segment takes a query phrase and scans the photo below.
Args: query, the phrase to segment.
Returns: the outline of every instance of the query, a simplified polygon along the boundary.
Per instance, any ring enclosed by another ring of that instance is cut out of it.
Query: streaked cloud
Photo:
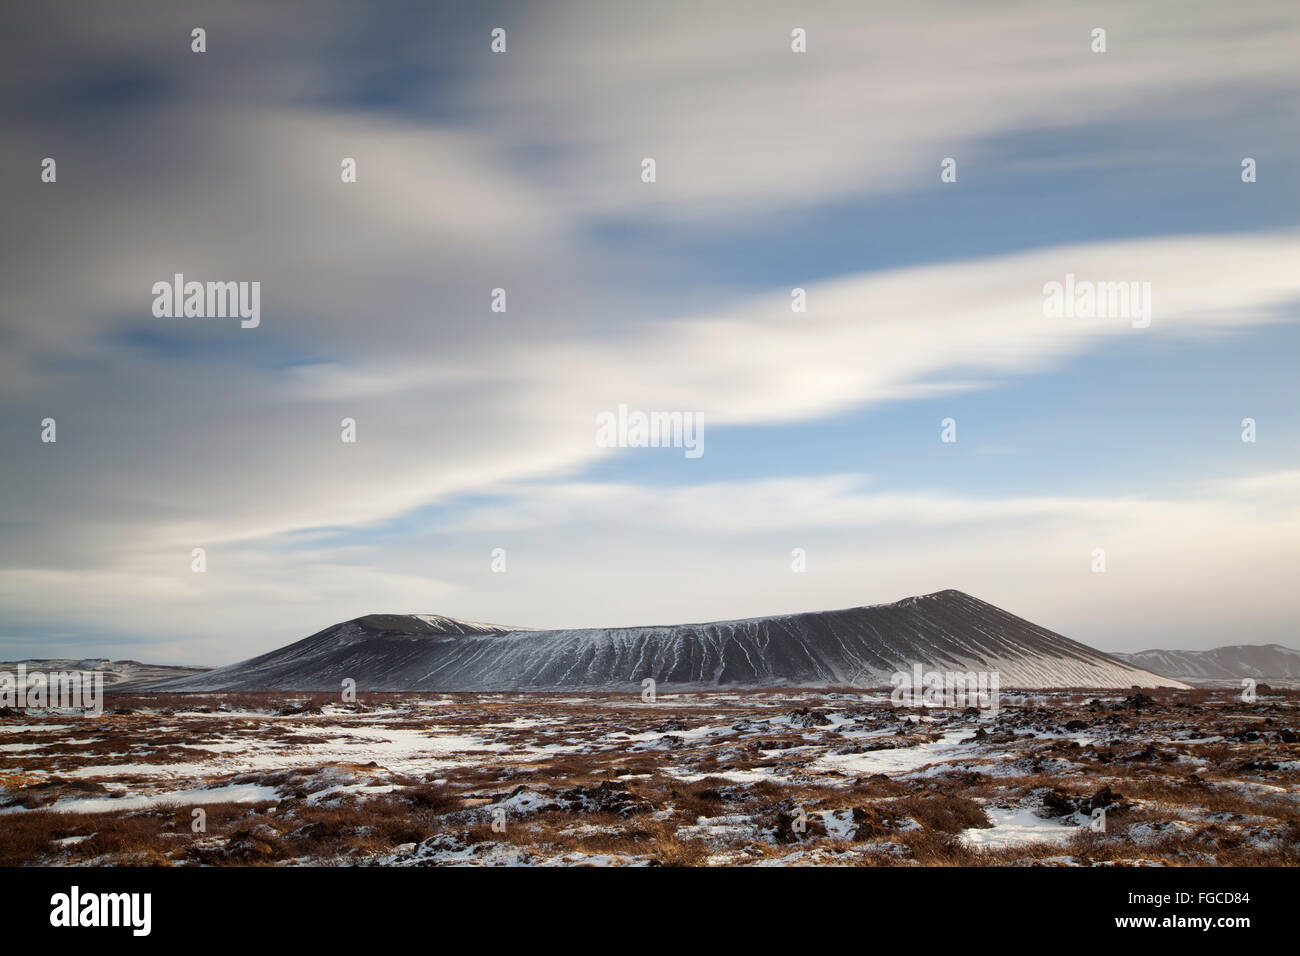
[[[44,633],[110,654],[139,639],[173,659],[221,662],[351,615],[393,608],[545,624],[624,623],[856,604],[936,587],[959,586],[1082,637],[1152,615],[1184,596],[1188,644],[1227,630],[1235,592],[1274,635],[1298,608],[1266,590],[1289,558],[1290,510],[1250,512],[1250,484],[1227,485],[1189,448],[1187,488],[1129,482],[1143,494],[1091,497],[1047,480],[1031,494],[975,495],[946,473],[928,488],[876,486],[839,468],[810,476],[758,473],[727,483],[677,475],[672,483],[592,478],[617,453],[594,446],[594,415],[618,404],[703,412],[708,436],[729,429],[758,445],[772,426],[823,423],[864,408],[995,389],[1026,375],[1076,376],[1082,359],[1116,347],[1158,358],[1170,343],[1208,343],[1296,320],[1300,234],[1284,170],[1300,153],[1291,113],[1300,66],[1278,37],[1300,33],[1294,6],[1132,8],[1122,5],[751,8],[666,3],[632,9],[574,3],[409,9],[379,5],[361,29],[343,5],[301,23],[259,3],[206,11],[211,51],[200,61],[186,52],[190,13],[168,8],[141,17],[8,12],[34,39],[0,66],[0,161],[17,173],[0,181],[11,230],[1,262],[0,437],[6,450],[0,513],[0,640],[27,648]],[[152,318],[150,285],[173,275],[262,281],[262,328]],[[1070,273],[1093,280],[1150,282],[1155,309],[1150,329],[1112,319],[1046,319],[1041,287]],[[1099,528],[1149,570],[1120,561],[1112,592],[1073,576]],[[1089,208],[1124,194],[1133,171],[1175,183],[1161,201],[1095,226]],[[1070,211],[1049,243],[999,214],[1016,191]],[[817,572],[791,582],[778,559],[798,529],[823,537]],[[487,536],[521,535],[524,556],[505,580],[478,573]],[[1261,183],[1244,188],[1235,171],[1245,152],[1261,157]],[[1113,47],[1102,61],[1086,51],[1089,28],[1105,24]],[[938,161],[958,157],[958,191],[939,194]],[[511,31],[506,57],[487,54],[487,30],[501,22]],[[636,177],[643,155],[659,160],[660,182],[649,188]],[[59,157],[58,185],[37,182],[41,156]],[[189,574],[192,547],[210,548],[211,572]],[[788,52],[793,25],[809,30],[810,54]],[[338,183],[341,157],[358,158],[359,183]],[[58,445],[39,445],[39,421],[58,418]],[[791,285],[807,289],[809,312],[790,313]],[[339,443],[342,417],[358,420],[358,444]],[[509,290],[507,314],[487,310],[494,287]],[[1112,171],[1075,197],[1077,175]],[[1257,412],[1275,422],[1295,417],[1283,403]],[[1193,230],[1183,197],[1205,197]],[[1224,389],[1224,420],[1241,418],[1228,385]],[[865,234],[892,253],[855,253]],[[1259,473],[1260,495],[1288,479]]]

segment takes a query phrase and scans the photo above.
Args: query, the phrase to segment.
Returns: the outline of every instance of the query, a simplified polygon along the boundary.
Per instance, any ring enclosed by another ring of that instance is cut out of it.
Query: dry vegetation
[[[485,864],[812,865],[1293,865],[1300,859],[1300,693],[1266,691],[1250,704],[1225,691],[1035,694],[1007,701],[996,716],[949,710],[896,710],[881,693],[739,692],[661,696],[655,704],[617,695],[366,695],[354,706],[320,694],[115,695],[99,717],[10,713],[0,716],[0,863],[83,865]],[[1105,811],[1104,833],[1087,826],[1096,810]]]

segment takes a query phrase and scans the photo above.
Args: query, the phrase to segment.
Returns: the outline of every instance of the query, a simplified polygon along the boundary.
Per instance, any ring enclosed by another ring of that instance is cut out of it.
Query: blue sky
[[[539,626],[663,623],[851,606],[954,586],[1106,650],[1295,642],[1300,536],[1296,353],[1300,350],[1299,15],[1291,4],[990,4],[869,10],[853,4],[623,6],[578,4],[373,4],[363,22],[341,4],[301,21],[286,8],[241,2],[212,10],[146,3],[109,17],[100,6],[7,8],[1,110],[7,236],[0,332],[0,653],[7,657],[87,655],[222,664],[371,611],[412,611]],[[263,322],[154,318],[150,285],[179,272],[198,280],[260,280]],[[1153,320],[1046,318],[1042,286],[1065,276],[1152,284]],[[594,416],[619,405],[702,415],[705,451],[596,447]],[[807,289],[808,313],[790,313],[794,286]],[[341,158],[357,159],[358,182],[341,182]],[[207,29],[207,53],[190,51],[192,27]],[[39,441],[44,417],[58,420],[58,442]],[[358,421],[358,442],[340,442],[342,418]],[[790,51],[792,28],[807,29],[808,52]],[[58,160],[57,183],[39,180],[45,156]],[[939,181],[944,157],[958,160],[957,182]],[[495,26],[507,29],[507,52],[488,49]],[[488,309],[496,287],[508,290],[507,313]],[[1107,29],[1108,51],[1091,51],[1092,28]],[[1245,156],[1258,161],[1258,182],[1241,182]],[[938,440],[946,417],[958,421],[955,444]],[[645,156],[657,160],[657,182],[640,181]],[[791,571],[792,549],[807,551],[807,572]],[[1257,442],[1240,440],[1245,417],[1257,420]],[[190,570],[194,547],[206,549],[207,571]],[[490,570],[494,548],[508,554],[505,574]]]

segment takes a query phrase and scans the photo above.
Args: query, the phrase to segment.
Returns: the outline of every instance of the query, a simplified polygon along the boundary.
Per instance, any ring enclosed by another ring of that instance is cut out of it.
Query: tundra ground
[[[886,692],[769,691],[662,694],[651,704],[635,694],[364,694],[353,704],[322,694],[115,694],[100,717],[12,711],[0,716],[0,863],[8,865],[870,865],[1293,865],[1300,861],[1300,692],[1262,690],[1252,703],[1227,690],[1004,694],[999,712],[893,708]]]

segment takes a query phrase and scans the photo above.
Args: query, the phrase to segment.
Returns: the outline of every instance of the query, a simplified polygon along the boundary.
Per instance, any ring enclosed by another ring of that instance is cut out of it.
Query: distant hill
[[[144,664],[134,660],[80,659],[53,658],[0,662],[0,671],[16,674],[19,664],[25,666],[27,672],[79,672],[85,674],[103,673],[103,688],[116,690],[131,689],[141,685],[202,674],[210,668],[198,667]]]
[[[1280,687],[1300,686],[1300,651],[1275,644],[1258,645],[1232,645],[1201,651],[1164,650],[1154,649],[1134,653],[1114,655],[1136,666],[1191,684],[1207,684],[1239,683],[1242,678],[1251,678]]]

